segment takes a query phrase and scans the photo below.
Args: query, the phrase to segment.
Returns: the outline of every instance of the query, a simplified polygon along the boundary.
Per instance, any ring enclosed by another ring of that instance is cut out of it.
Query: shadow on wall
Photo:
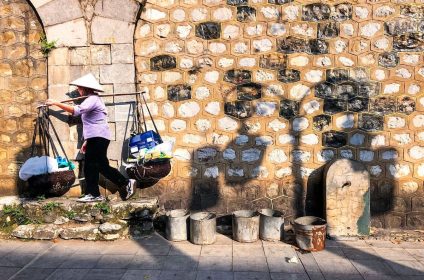
[[[388,145],[389,140],[386,134],[381,133],[384,129],[384,114],[396,111],[408,114],[412,112],[414,107],[399,109],[384,97],[379,97],[380,84],[369,80],[363,68],[340,68],[327,70],[327,80],[314,85],[312,92],[323,105],[323,113],[312,118],[313,131],[304,132],[301,125],[308,113],[301,114],[301,107],[313,100],[309,98],[296,101],[283,98],[280,101],[280,116],[290,121],[291,125],[289,133],[292,138],[289,159],[292,165],[292,180],[282,179],[283,184],[290,184],[292,205],[274,205],[256,200],[249,204],[244,191],[254,179],[251,171],[262,164],[266,148],[255,145],[260,134],[251,134],[245,129],[246,117],[239,120],[238,136],[221,149],[217,146],[207,145],[196,150],[191,166],[192,171],[215,178],[207,179],[193,179],[191,198],[189,208],[193,210],[221,211],[226,208],[227,213],[240,209],[274,208],[283,211],[294,208],[295,216],[314,215],[325,218],[325,194],[323,176],[325,165],[313,170],[305,167],[305,162],[312,162],[314,158],[328,163],[337,158],[355,159],[362,162],[370,173],[371,212],[374,226],[381,227],[397,227],[404,226],[404,217],[399,225],[399,219],[384,216],[401,211],[406,212],[402,205],[396,205],[395,190],[397,183],[396,178],[402,171],[397,164],[398,152],[395,148]],[[302,148],[312,132],[319,136],[317,141],[322,141],[323,150],[306,153]],[[245,170],[245,173],[236,173],[246,166],[234,164],[233,161],[240,161],[247,149],[251,151],[257,149],[260,153]],[[240,147],[240,136],[246,136],[246,145]],[[237,174],[239,178],[233,179],[231,175]],[[226,173],[222,176],[218,176],[221,171]],[[259,191],[260,186],[256,186],[255,191]],[[166,205],[170,208],[176,205]],[[229,188],[233,193],[229,194]],[[226,162],[228,166],[224,168]]]

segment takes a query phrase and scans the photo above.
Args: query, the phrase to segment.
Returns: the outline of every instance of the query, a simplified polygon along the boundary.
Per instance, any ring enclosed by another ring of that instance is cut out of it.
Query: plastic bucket
[[[177,210],[173,210],[166,212],[167,221],[166,224],[165,234],[167,239],[171,241],[182,241],[187,240],[187,220],[189,216],[189,211],[185,209],[175,209]]]
[[[296,237],[296,241],[299,247],[304,250],[309,251],[320,251],[325,248],[326,230],[326,221],[322,218],[311,216],[305,216],[296,219],[293,224]]]
[[[233,239],[239,242],[248,243],[257,241],[259,236],[259,215],[256,211],[248,210],[240,210],[232,213],[232,221]]]
[[[212,244],[216,241],[216,215],[211,213],[205,212],[200,212],[190,215],[190,241],[195,244],[203,245]]]
[[[270,241],[279,241],[283,239],[284,227],[284,219],[283,214],[281,211],[270,209],[262,209],[259,211],[260,217],[260,222],[259,233],[260,239]]]

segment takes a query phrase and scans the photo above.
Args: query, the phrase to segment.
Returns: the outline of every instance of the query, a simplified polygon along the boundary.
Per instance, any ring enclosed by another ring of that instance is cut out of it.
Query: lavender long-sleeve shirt
[[[83,133],[84,139],[87,139],[95,137],[100,137],[105,138],[109,140],[111,139],[111,134],[107,122],[107,115],[106,108],[104,104],[101,100],[99,96],[95,95],[90,95],[79,105],[74,106],[74,116],[81,116],[83,124]]]

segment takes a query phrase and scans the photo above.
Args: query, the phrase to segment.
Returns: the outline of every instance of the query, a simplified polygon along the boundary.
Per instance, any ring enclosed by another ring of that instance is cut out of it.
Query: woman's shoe
[[[129,183],[127,184],[126,189],[127,194],[124,200],[128,200],[130,198],[135,194],[135,190],[137,181],[133,179],[129,179]]]
[[[87,195],[86,195],[78,199],[77,198],[77,202],[87,203],[92,202],[100,202],[104,200],[104,197],[100,195],[101,196],[95,197],[90,194],[89,194]]]

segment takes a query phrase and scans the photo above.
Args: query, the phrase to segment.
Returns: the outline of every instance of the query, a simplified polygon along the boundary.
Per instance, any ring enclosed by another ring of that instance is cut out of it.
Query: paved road
[[[0,241],[0,279],[50,279],[72,280],[87,279],[107,280],[112,279],[130,280],[134,279],[149,280],[230,280],[248,280],[252,279],[265,280],[276,279],[299,280],[391,280],[395,279],[408,280],[424,280],[424,243],[408,243],[394,244],[388,241],[373,241],[327,242],[326,250],[321,252],[302,254],[289,245],[282,243],[258,242],[251,244],[243,244],[236,242],[225,236],[219,235],[216,244],[207,246],[197,246],[188,242],[170,243],[157,234],[148,238],[139,240],[125,240],[110,242],[60,241],[56,243],[46,242]],[[299,263],[288,263],[287,259],[297,256]]]

